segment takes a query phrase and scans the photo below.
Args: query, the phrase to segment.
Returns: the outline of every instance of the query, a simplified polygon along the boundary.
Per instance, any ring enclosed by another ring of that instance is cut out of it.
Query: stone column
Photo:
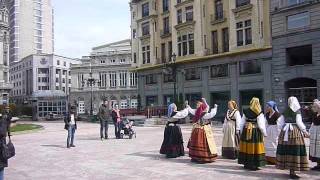
[[[208,101],[210,98],[210,96],[208,88],[209,76],[209,67],[207,66],[208,67],[204,67],[200,68],[201,72],[201,77],[202,85],[201,89],[202,97],[206,99]]]

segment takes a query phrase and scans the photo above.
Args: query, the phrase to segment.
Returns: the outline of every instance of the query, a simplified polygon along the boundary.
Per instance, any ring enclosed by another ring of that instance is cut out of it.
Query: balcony
[[[236,6],[236,8],[231,10],[234,12],[232,13],[238,13],[243,11],[250,10],[253,8],[253,5],[249,3],[244,3],[240,6]]]
[[[161,38],[164,38],[172,36],[171,35],[171,27],[164,29],[160,31],[160,34]]]
[[[192,3],[195,1],[193,0],[182,0],[178,2],[177,0],[177,4],[174,6],[177,8],[179,8],[187,4]]]
[[[190,26],[194,26],[196,22],[194,21],[186,21],[181,23],[180,23],[176,25],[175,26],[175,27],[177,30],[184,27]]]
[[[216,13],[211,15],[211,24],[213,25],[225,22],[226,20],[225,11],[220,11],[222,12]]]

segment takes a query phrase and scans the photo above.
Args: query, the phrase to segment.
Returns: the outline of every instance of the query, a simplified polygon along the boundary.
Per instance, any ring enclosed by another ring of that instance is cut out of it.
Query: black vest
[[[276,112],[275,111],[271,117],[269,117],[269,113],[266,113],[266,118],[269,126],[270,125],[276,125],[277,123],[278,118],[280,117],[280,113]]]

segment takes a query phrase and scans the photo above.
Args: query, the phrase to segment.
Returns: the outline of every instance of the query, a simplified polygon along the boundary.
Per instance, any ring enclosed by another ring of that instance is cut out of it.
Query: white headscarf
[[[301,109],[301,107],[297,98],[293,96],[289,97],[288,101],[288,105],[293,112],[296,112]]]

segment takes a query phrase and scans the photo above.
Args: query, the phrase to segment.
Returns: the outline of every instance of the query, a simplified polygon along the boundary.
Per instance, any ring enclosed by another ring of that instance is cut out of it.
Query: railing
[[[166,29],[164,29],[160,31],[160,35],[163,36],[165,36],[171,34],[171,27],[170,26]]]
[[[157,116],[159,117],[167,115],[167,107],[165,106],[149,106],[145,108],[144,111],[145,116],[147,116],[149,118],[153,116]]]
[[[216,12],[216,13],[211,15],[211,22],[221,21],[225,19],[225,11],[219,11],[221,12]]]

